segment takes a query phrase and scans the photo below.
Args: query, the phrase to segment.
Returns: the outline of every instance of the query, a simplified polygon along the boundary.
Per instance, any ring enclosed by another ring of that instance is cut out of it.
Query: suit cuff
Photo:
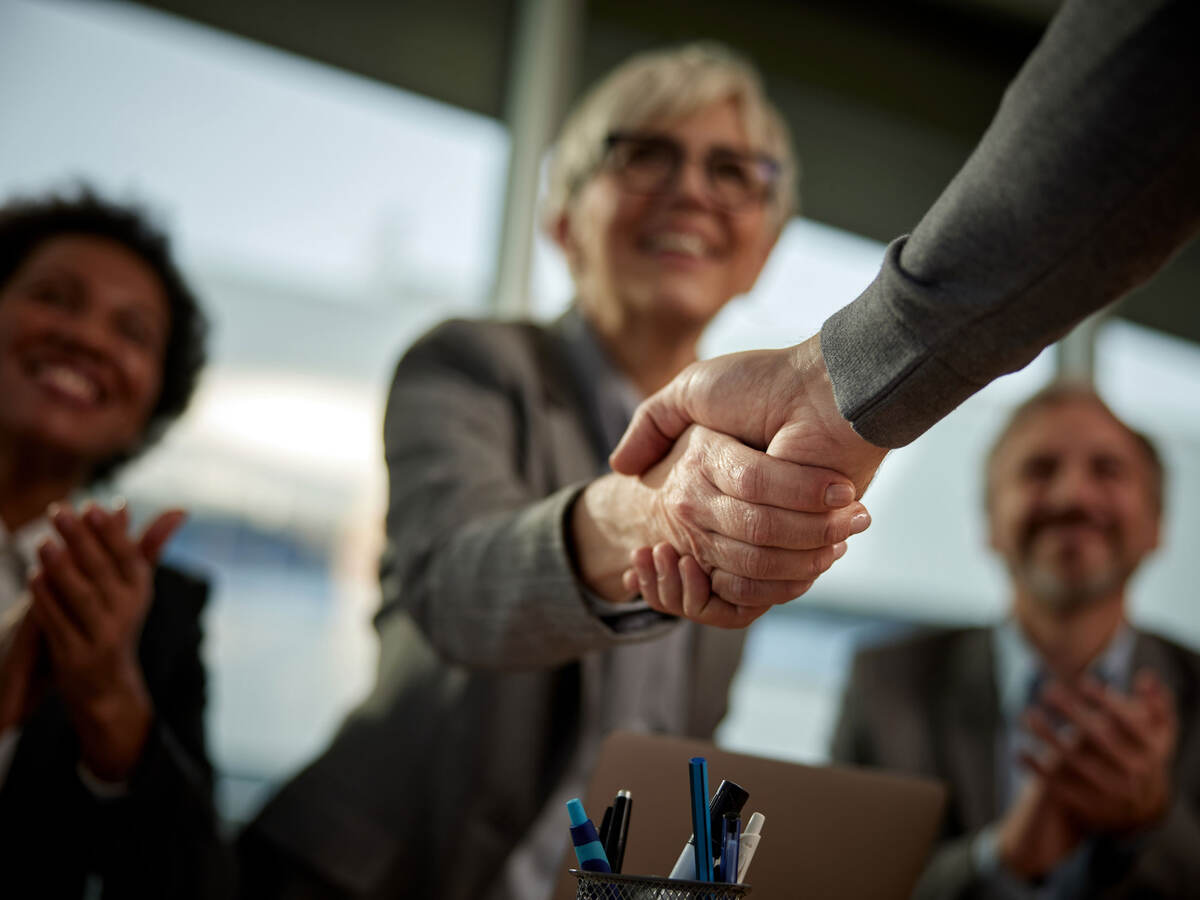
[[[1054,895],[1042,881],[1030,882],[1015,875],[1004,865],[999,848],[999,827],[994,822],[977,833],[970,843],[970,856],[977,880],[991,886],[996,897],[1005,900],[1050,900]]]
[[[605,600],[586,587],[581,586],[581,591],[587,606],[596,617],[616,633],[621,634],[628,634],[653,628],[675,621],[674,617],[651,608],[647,602],[639,597],[631,601],[623,603],[613,603]]]
[[[979,831],[972,840],[970,846],[970,856],[972,864],[978,876],[985,879],[994,876],[1002,867],[999,852],[999,845],[998,828],[994,824],[986,827]]]
[[[76,768],[77,776],[86,789],[97,801],[109,801],[123,798],[128,794],[129,786],[127,781],[114,782],[105,780],[94,774],[83,761],[78,761]]]

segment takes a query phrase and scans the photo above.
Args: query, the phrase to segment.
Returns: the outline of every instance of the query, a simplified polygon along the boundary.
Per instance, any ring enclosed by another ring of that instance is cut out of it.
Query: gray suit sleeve
[[[411,615],[437,652],[447,661],[480,668],[521,669],[557,665],[613,644],[649,639],[662,633],[668,624],[627,633],[616,632],[594,614],[576,577],[567,541],[566,518],[585,483],[570,485],[542,497],[522,470],[530,458],[526,442],[532,439],[523,410],[503,382],[504,356],[466,330],[442,330],[423,341],[401,361],[388,401],[384,437],[390,485],[386,549],[382,567],[383,617],[401,609]]]
[[[911,442],[968,397],[1002,374],[1019,369],[1086,315],[1108,304],[1151,276],[1200,226],[1200,55],[1193,44],[1200,27],[1200,5],[1192,0],[1068,0],[1007,92],[994,120],[966,164],[911,234],[888,247],[881,272],[861,296],[825,322],[820,339],[840,410],[864,438],[886,448]]]

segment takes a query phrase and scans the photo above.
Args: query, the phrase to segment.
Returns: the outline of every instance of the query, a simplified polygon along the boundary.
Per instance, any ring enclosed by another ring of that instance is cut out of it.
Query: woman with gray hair
[[[609,473],[605,461],[639,402],[694,360],[701,332],[728,301],[751,288],[795,203],[796,168],[784,126],[750,66],[719,47],[700,45],[633,58],[595,88],[568,119],[552,159],[544,225],[567,258],[576,289],[575,303],[557,323],[451,321],[415,343],[398,366],[384,424],[390,491],[379,628],[382,654],[376,691],[346,725],[332,748],[271,803],[244,840],[248,896],[273,896],[285,868],[331,897],[537,898],[548,895],[567,848],[563,802],[582,790],[603,737],[616,728],[709,737],[722,716],[746,626],[772,604],[794,598],[844,551],[844,540],[870,522],[846,479],[832,471],[818,498],[778,493],[773,476],[751,484],[740,475],[764,454],[703,428],[688,430],[667,459],[641,479]],[[650,608],[621,583],[633,550],[663,544],[687,548],[722,597],[666,613]],[[781,484],[790,464],[770,460]],[[727,626],[729,630],[702,627],[690,618]]]

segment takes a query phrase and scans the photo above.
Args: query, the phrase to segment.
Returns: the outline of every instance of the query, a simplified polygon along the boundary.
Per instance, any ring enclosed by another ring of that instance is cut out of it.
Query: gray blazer
[[[330,748],[271,801],[240,842],[246,897],[432,897],[453,900],[482,897],[569,767],[589,758],[595,747],[581,745],[580,704],[603,685],[603,654],[619,644],[639,643],[655,654],[653,639],[681,627],[691,631],[685,733],[709,738],[725,711],[728,690],[745,635],[665,620],[630,632],[615,630],[591,612],[575,576],[563,523],[582,487],[607,467],[594,420],[571,376],[559,327],[544,328],[526,323],[452,321],[417,342],[401,361],[391,390],[384,429],[390,488],[379,632],[382,656],[375,690],[344,725]]]
[[[974,629],[933,632],[857,654],[834,735],[832,754],[836,761],[937,777],[949,784],[949,800],[941,847],[936,850],[913,896],[920,898],[982,898],[990,895],[974,870],[969,847],[975,833],[1001,816],[996,790],[996,743],[1001,722],[989,629]],[[1106,844],[1093,857],[1086,898],[1194,897],[1200,881],[1200,655],[1151,633],[1137,632],[1133,669],[1151,668],[1161,676],[1174,695],[1180,730],[1174,769],[1175,799],[1167,820],[1139,843],[1136,852]]]

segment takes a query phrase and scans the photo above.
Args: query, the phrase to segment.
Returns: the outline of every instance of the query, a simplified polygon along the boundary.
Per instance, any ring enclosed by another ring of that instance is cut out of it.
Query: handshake
[[[817,337],[788,349],[745,352],[694,364],[640,406],[610,460],[614,473],[590,483],[573,508],[571,526],[578,565],[584,582],[603,598],[616,603],[640,595],[656,610],[727,629],[747,626],[772,606],[798,597],[846,551],[846,539],[868,528],[871,518],[859,500],[887,451],[860,438],[839,411]]]

